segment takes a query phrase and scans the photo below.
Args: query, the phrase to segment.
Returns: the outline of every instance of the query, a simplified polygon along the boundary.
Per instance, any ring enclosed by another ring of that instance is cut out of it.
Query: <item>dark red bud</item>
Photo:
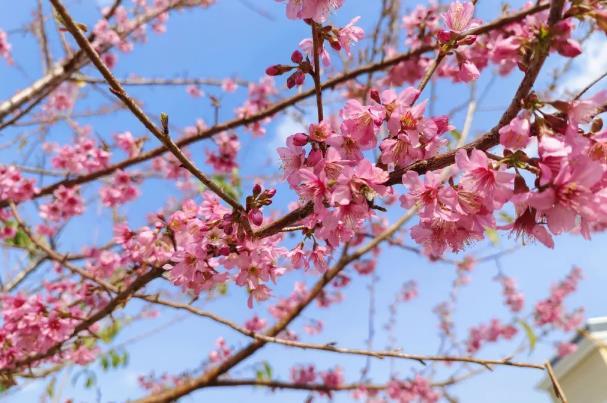
[[[273,65],[275,66],[271,66],[266,69],[266,74],[270,76],[277,76],[281,74],[280,67],[279,65]]]
[[[263,215],[260,210],[256,209],[253,209],[249,214],[249,218],[252,224],[258,226],[260,226],[263,222]]]
[[[297,133],[293,135],[293,144],[296,146],[305,146],[308,142],[309,136],[303,133]]]
[[[376,102],[381,104],[381,100],[379,92],[377,89],[371,89],[370,94],[370,98]]]
[[[260,184],[256,183],[253,188],[253,194],[254,196],[258,196],[261,193],[262,189]]]
[[[287,82],[287,88],[289,89],[293,88],[296,84],[295,79],[295,74],[292,74],[292,75],[288,77]]]
[[[299,64],[300,63],[303,61],[303,56],[301,52],[297,50],[296,50],[292,53],[291,58],[292,62]]]

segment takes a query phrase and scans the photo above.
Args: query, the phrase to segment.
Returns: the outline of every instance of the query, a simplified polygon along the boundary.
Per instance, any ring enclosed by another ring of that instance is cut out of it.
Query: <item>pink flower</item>
[[[141,179],[135,175],[131,175],[119,169],[114,175],[110,183],[100,189],[100,196],[103,204],[108,207],[115,207],[133,200],[139,196],[139,190],[135,186]]]
[[[307,54],[310,59],[313,59],[314,56],[313,41],[311,38],[306,38],[299,43],[299,47]],[[329,52],[322,46],[319,53],[320,59],[323,65],[327,67],[331,65],[331,58]]]
[[[317,208],[321,208],[324,200],[329,194],[326,183],[326,176],[323,170],[318,176],[310,168],[302,168],[297,171],[300,180],[297,186],[297,191],[304,200],[309,201],[313,201]]]
[[[238,167],[236,159],[240,148],[240,143],[235,133],[229,133],[223,132],[213,138],[218,148],[216,152],[212,151],[206,151],[207,157],[206,162],[212,166],[217,172],[229,174]]]
[[[416,203],[420,203],[420,218],[429,220],[438,219],[446,221],[455,221],[459,219],[460,215],[457,211],[457,196],[454,190],[450,187],[445,187],[441,181],[442,173],[428,172],[424,177],[424,182],[422,182],[418,174],[412,171],[409,171],[402,176],[403,184],[408,187],[408,192],[400,197],[401,205],[405,208],[412,208]]]
[[[385,195],[386,187],[383,183],[389,179],[388,173],[377,167],[373,166],[369,160],[363,159],[353,168],[345,167],[338,179],[338,182],[332,194],[332,202],[342,205],[347,205],[352,202],[361,203],[372,200],[377,195]]]
[[[128,154],[129,158],[132,158],[139,155],[141,149],[142,141],[141,139],[135,139],[131,133],[132,132],[126,131],[128,132],[118,133],[114,135],[117,146]]]
[[[327,121],[323,121],[318,124],[310,124],[309,129],[309,138],[314,141],[320,142],[324,142],[328,139],[332,132],[329,124]]]
[[[323,385],[329,388],[329,389],[333,389],[337,388],[343,384],[344,380],[342,369],[339,367],[323,372],[321,372],[320,376],[322,380]],[[321,392],[331,397],[331,391],[327,392]]]
[[[349,57],[351,54],[350,47],[351,43],[355,43],[363,39],[365,35],[364,29],[354,25],[359,21],[361,17],[359,16],[352,19],[347,25],[340,29],[339,29],[337,34],[339,43]]]
[[[224,338],[222,336],[216,340],[216,349],[209,353],[209,358],[212,363],[217,364],[223,361],[228,358],[231,354],[232,350],[227,344]]]
[[[506,202],[512,194],[513,181],[514,175],[494,168],[490,165],[489,160],[484,152],[476,149],[472,150],[469,158],[466,150],[462,149],[456,153],[455,159],[457,166],[463,173],[460,183],[461,188],[481,196],[490,211]]]
[[[40,206],[40,216],[44,219],[52,221],[59,221],[66,220],[71,217],[82,214],[84,211],[84,202],[79,192],[79,187],[75,186],[70,188],[61,185],[58,189],[53,192],[54,199],[51,203],[45,204]]]
[[[343,120],[341,127],[342,133],[348,133],[358,144],[361,149],[370,149],[375,147],[377,140],[377,134],[384,118],[384,111],[382,107],[378,106],[364,106],[357,100],[351,99],[346,102],[344,107],[341,111],[341,116]]]
[[[8,166],[0,165],[0,201],[10,200],[16,202],[24,201],[31,198],[38,190],[35,186],[35,180],[31,179],[25,179],[17,169],[13,166]]]
[[[11,44],[9,43],[7,33],[0,29],[0,57],[4,58],[9,64],[13,64],[13,60],[11,54]]]
[[[443,14],[442,17],[447,27],[453,32],[460,33],[469,28],[471,24],[474,12],[474,5],[470,2],[464,2],[463,4],[458,0],[450,3],[447,13]]]
[[[300,366],[291,368],[290,377],[294,384],[301,385],[309,384],[314,382],[317,378],[317,374],[314,365],[309,365],[307,366]]]
[[[522,310],[524,303],[524,295],[517,290],[515,279],[505,276],[500,277],[500,281],[503,287],[503,293],[506,300],[505,302],[510,308],[512,312],[519,312]]]
[[[601,180],[604,170],[603,166],[599,163],[586,158],[579,157],[571,162],[563,162],[556,175],[550,182],[549,186],[541,192],[532,194],[528,204],[534,207],[546,218],[550,231],[554,234],[559,234],[573,229],[576,223],[576,217],[581,216],[583,222],[599,219],[605,220],[605,212],[601,209],[602,203],[601,197],[593,192],[593,186]],[[544,166],[542,176],[549,170]]]
[[[286,14],[289,19],[312,19],[317,22],[320,23],[324,22],[328,16],[330,12],[339,8],[343,5],[344,0],[287,0]],[[286,1],[284,0],[276,0],[279,1]]]
[[[468,60],[466,60],[459,64],[459,71],[457,76],[459,80],[466,83],[477,80],[480,76],[480,72],[475,64]]]
[[[304,151],[303,147],[294,145],[293,135],[287,139],[287,147],[280,147],[276,150],[282,162],[283,174],[283,179],[287,179],[288,182],[292,187],[298,184],[300,178],[299,171],[303,166],[304,160]]]
[[[415,402],[424,403],[434,403],[438,402],[440,395],[433,388],[429,380],[417,374],[412,380],[401,381],[393,379],[389,382],[387,386],[386,392],[389,398],[401,403],[411,403]]]
[[[230,93],[235,92],[237,88],[237,84],[236,81],[230,78],[229,78],[222,80],[222,84],[221,87],[224,92]]]
[[[500,144],[509,149],[514,150],[521,149],[527,146],[530,140],[530,124],[528,118],[524,116],[516,116],[510,123],[499,130],[500,140]]]
[[[560,342],[559,343],[555,343],[555,344],[557,351],[558,356],[562,358],[577,351],[578,346],[574,343]]]
[[[203,92],[198,86],[194,85],[190,85],[186,87],[186,92],[191,96],[195,98],[198,98],[203,96],[204,94]]]

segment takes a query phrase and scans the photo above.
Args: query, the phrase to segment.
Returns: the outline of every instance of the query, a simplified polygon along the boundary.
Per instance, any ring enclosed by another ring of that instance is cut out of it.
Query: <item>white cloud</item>
[[[275,134],[271,141],[268,144],[268,150],[271,156],[273,163],[277,166],[281,166],[281,161],[276,151],[277,147],[285,147],[287,137],[298,132],[305,132],[307,131],[304,125],[296,120],[290,115],[286,115],[281,120],[276,127]]]
[[[581,90],[591,82],[602,75],[607,69],[607,42],[603,32],[598,32],[590,37],[583,45],[583,51],[581,55],[574,59],[573,65],[571,71],[566,74],[562,82],[559,86],[561,92],[575,92]],[[596,85],[595,90],[602,86]]]

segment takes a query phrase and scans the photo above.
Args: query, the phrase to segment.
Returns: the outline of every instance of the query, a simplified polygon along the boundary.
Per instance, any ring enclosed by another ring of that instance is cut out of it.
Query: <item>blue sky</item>
[[[137,46],[132,54],[120,54],[115,74],[120,77],[136,74],[145,77],[196,77],[219,78],[230,76],[257,81],[268,65],[286,61],[300,40],[308,36],[307,25],[284,18],[284,7],[272,0],[258,2],[273,18],[263,17],[246,6],[253,1],[221,0],[209,9],[171,15],[166,35],[150,34],[148,46]],[[436,320],[430,309],[445,298],[455,274],[453,267],[442,264],[431,264],[425,259],[401,250],[386,250],[378,266],[375,325],[378,335],[374,346],[381,349],[387,342],[381,328],[387,319],[387,308],[405,280],[417,279],[421,297],[399,309],[396,331],[399,344],[405,351],[415,353],[434,353],[437,347]],[[601,247],[607,239],[604,235],[596,235],[591,242],[570,235],[557,238],[555,251],[539,245],[530,245],[501,259],[502,270],[516,278],[529,304],[547,295],[550,284],[562,278],[574,263],[584,269],[585,278],[569,306],[585,305],[589,317],[607,315],[605,252]],[[120,401],[143,394],[136,383],[136,375],[152,371],[174,373],[199,366],[212,348],[217,337],[223,334],[233,346],[243,346],[246,340],[204,319],[188,318],[129,346],[130,362],[126,369],[97,374],[102,401]],[[370,277],[353,276],[354,281],[345,293],[346,301],[323,311],[310,307],[303,316],[324,319],[325,331],[311,341],[337,341],[344,346],[363,346],[367,336]],[[495,372],[481,375],[452,389],[463,402],[480,402],[490,395],[492,402],[548,402],[547,396],[534,389],[544,374],[534,370],[498,368]],[[458,333],[462,335],[470,325],[486,322],[495,315],[507,320],[507,311],[502,305],[501,287],[493,279],[497,272],[495,262],[486,262],[474,268],[472,284],[463,289],[456,319]],[[293,364],[314,362],[320,370],[337,364],[346,369],[347,379],[356,381],[365,362],[364,358],[289,350],[276,346],[268,346],[232,371],[233,377],[251,377],[253,364],[267,360],[284,380]],[[131,93],[144,101],[146,110],[156,115],[166,111],[177,128],[192,125],[199,116],[211,123],[213,114],[208,97],[193,99],[181,88],[130,88]],[[240,130],[242,171],[266,174],[276,171],[274,149],[298,124],[288,117],[278,117],[267,129],[267,136],[258,140]],[[37,45],[31,37],[13,33],[9,37],[14,46],[15,68],[0,61],[0,99],[4,99],[42,74]],[[93,205],[85,217],[66,228],[60,242],[62,250],[76,250],[85,242],[104,243],[110,235],[110,214]],[[479,109],[472,133],[477,134],[492,126],[513,92],[521,74],[516,71],[511,77],[498,80]],[[183,401],[234,401],[239,398],[254,402],[301,402],[306,395],[296,392],[271,394],[264,390],[239,389],[231,391],[213,389],[194,393]],[[144,224],[146,213],[159,208],[167,193],[175,193],[164,182],[152,181],[143,188],[143,197],[120,210],[133,225]],[[240,323],[254,313],[246,307],[246,295],[232,288],[227,298],[208,303],[203,306]],[[125,112],[110,117],[87,120],[101,137],[109,139],[113,133],[128,130],[137,135],[145,134],[139,123]],[[0,0],[0,28],[11,31],[27,22],[36,2],[29,0],[15,2]],[[333,19],[338,26],[361,14],[363,27],[368,27],[377,19],[379,2],[349,0]],[[582,86],[606,70],[605,62],[587,58],[575,63],[574,73],[564,79],[562,85]],[[437,113],[446,112],[467,98],[466,86],[440,83],[438,87]],[[242,88],[234,94],[224,94],[218,89],[208,87],[205,92],[221,97],[220,121],[229,119],[246,94]],[[75,371],[60,375],[58,384],[64,381],[63,397],[75,396],[77,401],[97,401],[96,391],[83,390],[81,381],[74,386],[71,381]],[[78,20],[92,26],[98,14],[93,0],[64,1]],[[122,342],[172,320],[175,312],[165,311],[158,320],[138,323],[117,337],[116,343]],[[312,284],[314,275],[294,273],[281,280],[275,291],[276,298],[289,294],[296,279]],[[46,386],[41,382],[34,382],[9,399],[21,402],[36,402]],[[58,124],[48,134],[47,139],[61,143],[69,142],[73,135],[66,125]],[[373,380],[383,383],[389,376],[390,360],[373,362]],[[533,355],[521,359],[540,362],[552,356],[553,346],[549,343],[539,345]],[[23,150],[14,147],[0,152],[0,163],[21,162]],[[494,2],[481,1],[478,12],[480,18],[489,19],[495,17],[496,9]],[[510,345],[490,347],[481,352],[482,357],[498,357],[511,351]],[[421,368],[416,363],[394,362],[397,372],[404,377]],[[206,144],[200,143],[189,148],[202,167]],[[278,206],[294,199],[293,192],[280,186]],[[53,31],[50,45],[56,59],[63,53]],[[12,129],[0,133],[0,143],[24,131]],[[598,55],[606,49],[597,41],[591,41],[590,54]],[[494,250],[483,243],[473,247],[481,256]],[[565,61],[554,56],[544,71],[548,72]],[[101,99],[86,87],[91,96],[85,105],[93,105]],[[508,249],[512,242],[504,237],[497,249]],[[299,333],[306,320],[299,320],[293,327]],[[255,311],[269,319],[265,305]],[[488,82],[489,74],[485,74],[478,85],[482,88]],[[335,401],[350,401],[349,395],[337,395]],[[463,117],[460,113],[453,122],[461,128]],[[94,195],[95,187],[91,185],[84,194]],[[523,331],[518,333],[517,342],[524,341]],[[29,143],[38,142],[38,137],[30,136]],[[307,112],[309,103],[304,103],[302,111]],[[91,369],[99,370],[99,364],[92,364]],[[391,211],[389,215],[394,218],[399,211]],[[11,260],[2,270],[3,277]],[[156,146],[154,139],[147,146]]]

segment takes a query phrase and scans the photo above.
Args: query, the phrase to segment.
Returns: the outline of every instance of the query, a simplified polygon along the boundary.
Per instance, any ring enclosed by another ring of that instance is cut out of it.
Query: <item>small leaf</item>
[[[514,218],[507,213],[503,211],[500,211],[498,215],[501,220],[509,224],[511,224],[513,221],[514,223]]]
[[[103,369],[107,371],[109,367],[109,361],[107,356],[105,354],[103,357],[102,355],[100,362]]]
[[[529,342],[530,353],[534,350],[537,342],[537,337],[533,329],[527,322],[523,320],[519,320],[519,323],[524,330]]]
[[[486,235],[493,245],[497,246],[499,243],[500,242],[500,238],[498,233],[495,229],[491,228],[486,228],[485,231]]]
[[[265,372],[265,376],[266,375],[268,380],[271,380],[272,378],[272,372],[273,374],[272,368],[268,362],[264,360],[263,364]]]
[[[54,395],[55,390],[56,378],[52,378],[50,382],[48,384],[45,391],[48,397],[52,398]]]
[[[94,386],[96,382],[96,377],[94,373],[93,372],[89,373],[85,381],[84,387],[88,389]]]

